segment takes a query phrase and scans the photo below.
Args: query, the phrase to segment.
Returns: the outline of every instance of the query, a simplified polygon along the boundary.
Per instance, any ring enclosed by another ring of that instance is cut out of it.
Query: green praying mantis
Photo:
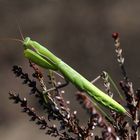
[[[126,114],[127,116],[131,116],[130,115],[125,108],[113,99],[98,88],[95,86],[89,81],[72,68],[56,56],[46,48],[38,43],[38,42],[32,40],[28,37],[27,37],[22,41],[24,48],[24,54],[26,58],[27,58],[32,62],[46,69],[49,69],[54,71],[58,71],[64,76],[65,80],[70,82],[74,85],[79,89],[83,91],[89,95],[93,100],[104,106],[121,114]]]

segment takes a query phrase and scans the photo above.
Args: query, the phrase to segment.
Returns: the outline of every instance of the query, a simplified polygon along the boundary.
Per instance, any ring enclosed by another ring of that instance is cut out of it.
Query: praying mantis
[[[24,56],[30,60],[32,62],[46,69],[49,69],[54,71],[58,71],[64,76],[65,80],[70,82],[74,85],[80,90],[84,91],[86,93],[93,99],[100,104],[104,106],[121,114],[127,114],[125,115],[129,116],[129,114],[125,108],[116,101],[95,86],[89,81],[76,71],[56,56],[46,48],[38,43],[38,42],[32,40],[28,37],[27,37],[22,41],[24,48]]]

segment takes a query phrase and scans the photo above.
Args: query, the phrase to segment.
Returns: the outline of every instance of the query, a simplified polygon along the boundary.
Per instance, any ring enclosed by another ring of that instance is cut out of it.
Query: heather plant
[[[93,102],[89,96],[83,91],[79,90],[75,93],[75,97],[80,104],[82,108],[86,111],[89,118],[85,126],[82,126],[80,122],[81,121],[77,116],[78,110],[71,111],[70,106],[70,101],[67,101],[64,97],[65,92],[64,87],[66,88],[68,85],[68,83],[61,84],[57,77],[64,79],[64,77],[58,73],[52,70],[48,70],[47,81],[43,80],[47,77],[39,68],[36,64],[29,60],[30,67],[33,69],[32,78],[26,73],[24,71],[21,66],[14,65],[12,70],[17,77],[21,78],[24,84],[30,88],[29,95],[34,95],[43,109],[46,114],[44,116],[37,114],[35,108],[29,106],[29,100],[26,98],[21,99],[20,94],[13,92],[9,92],[9,98],[15,102],[13,103],[19,103],[23,112],[29,116],[30,120],[34,122],[38,125],[40,129],[45,130],[45,133],[60,140],[93,140],[91,139],[100,140],[139,140],[139,136],[138,131],[140,124],[139,114],[140,96],[140,89],[133,89],[133,84],[129,78],[126,70],[124,64],[124,58],[122,53],[122,49],[120,43],[120,38],[118,33],[113,33],[112,36],[114,40],[115,50],[117,58],[122,74],[122,78],[120,81],[120,86],[122,91],[120,92],[114,82],[111,78],[108,73],[104,71],[96,78],[91,82],[94,83],[100,79],[103,81],[104,86],[106,93],[113,99],[114,99],[112,87],[113,86],[119,94],[121,98],[125,103],[126,108],[130,114],[122,114],[110,108],[108,112],[103,111],[103,109],[97,103]],[[97,135],[96,133],[96,128],[99,128],[101,134]],[[121,94],[123,90],[124,95]]]

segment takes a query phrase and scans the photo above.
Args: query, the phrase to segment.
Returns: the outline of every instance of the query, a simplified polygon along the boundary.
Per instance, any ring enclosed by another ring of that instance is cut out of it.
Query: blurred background
[[[117,84],[121,78],[121,73],[116,58],[116,53],[115,55],[113,40],[111,36],[112,32],[116,31],[120,33],[121,37],[121,44],[125,58],[125,64],[129,77],[133,82],[136,89],[139,87],[140,79],[140,63],[139,59],[140,49],[139,45],[140,43],[140,1],[122,0],[113,1],[109,0],[105,1],[98,0],[25,0],[21,1],[17,0],[0,0],[0,38],[16,38],[21,39],[18,28],[18,24],[19,24],[25,37],[28,36],[46,46],[59,57],[74,68],[88,79],[91,80],[98,76],[103,70],[108,71]],[[30,90],[20,83],[23,82],[14,76],[11,70],[14,64],[22,66],[25,72],[33,73],[32,72],[28,65],[28,61],[24,58],[22,45],[21,43],[8,40],[6,41],[0,41],[0,90],[0,140],[28,140],[32,139],[37,140],[53,139],[51,137],[44,135],[45,131],[40,131],[36,125],[32,122],[28,122],[29,118],[26,114],[22,114],[19,105],[15,105],[10,101],[8,99],[8,91],[14,91],[20,93],[22,97],[26,97],[30,98],[28,94]],[[67,92],[67,98],[71,98],[72,93],[76,90],[72,84]],[[37,102],[33,97],[32,99],[31,106],[36,106]],[[71,107],[74,110],[77,103],[76,103]],[[84,115],[83,116],[83,123],[86,121]],[[80,115],[85,112],[78,111]]]

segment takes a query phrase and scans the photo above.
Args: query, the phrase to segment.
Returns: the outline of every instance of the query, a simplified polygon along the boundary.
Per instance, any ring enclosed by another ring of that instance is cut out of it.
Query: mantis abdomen
[[[89,96],[93,98],[98,102],[111,109],[121,113],[126,113],[126,112],[125,108],[106,94],[100,90],[100,89],[95,86],[85,78],[77,72],[72,68],[62,61],[57,65],[59,70],[64,76],[68,80],[74,84],[77,88],[84,91],[84,92],[88,93]]]

